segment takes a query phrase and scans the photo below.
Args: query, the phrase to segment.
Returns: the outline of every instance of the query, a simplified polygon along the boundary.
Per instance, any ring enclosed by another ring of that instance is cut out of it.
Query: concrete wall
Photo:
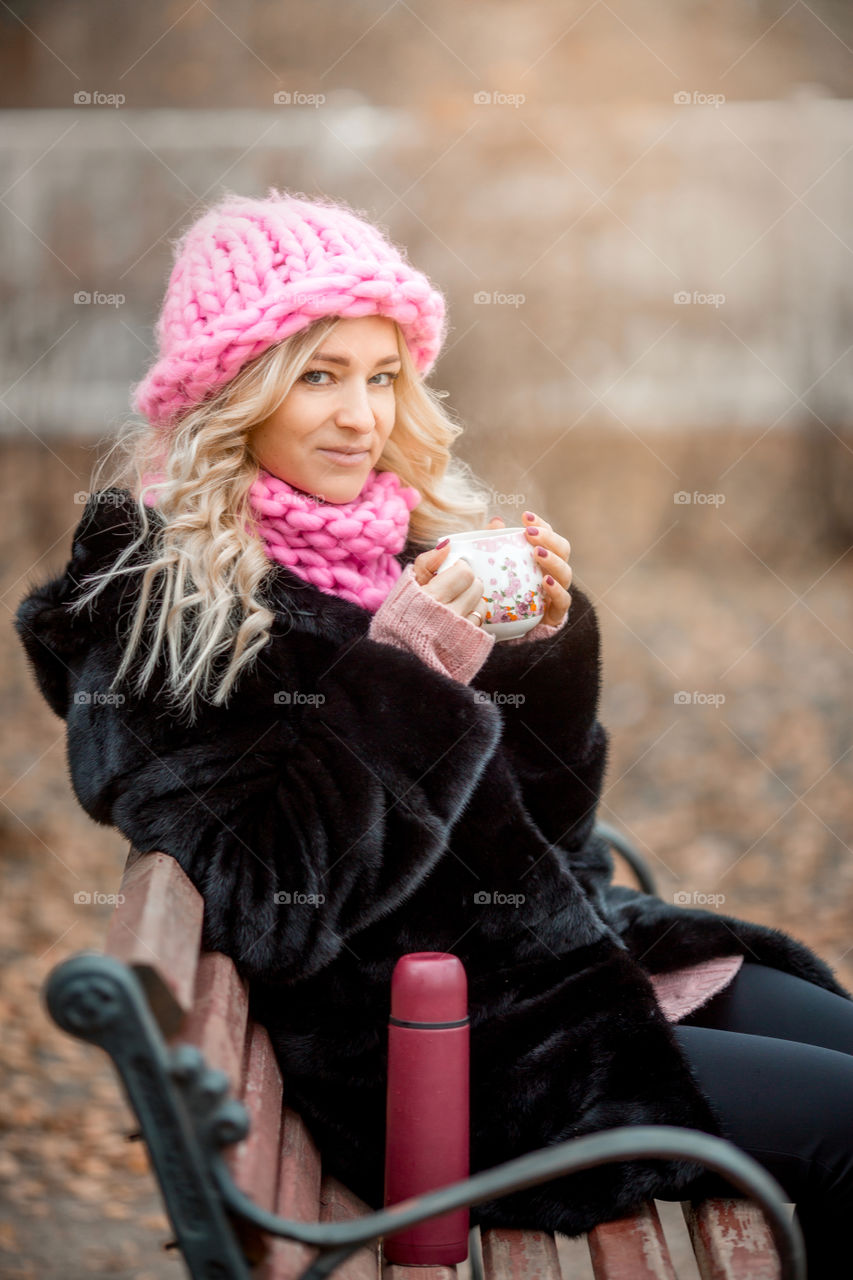
[[[332,89],[321,106],[210,110],[131,109],[79,104],[71,108],[0,112],[0,432],[97,436],[112,431],[129,410],[128,389],[154,357],[153,325],[171,264],[170,240],[225,188],[263,195],[269,186],[342,197],[382,224],[448,297],[453,331],[431,381],[450,390],[454,408],[469,425],[563,431],[577,421],[640,431],[723,426],[785,428],[849,416],[853,379],[850,353],[853,104],[804,87],[777,101],[512,105],[467,101],[452,118],[370,105],[355,92]],[[80,294],[113,296],[119,303],[74,301]]]

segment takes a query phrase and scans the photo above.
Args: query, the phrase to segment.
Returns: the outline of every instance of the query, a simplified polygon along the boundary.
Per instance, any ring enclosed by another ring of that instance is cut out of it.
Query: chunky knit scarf
[[[416,488],[403,485],[395,472],[371,470],[359,495],[348,503],[325,503],[262,469],[250,492],[250,501],[268,556],[328,594],[337,595],[375,613],[403,571],[396,557],[407,541],[410,511],[420,502],[422,496]]]

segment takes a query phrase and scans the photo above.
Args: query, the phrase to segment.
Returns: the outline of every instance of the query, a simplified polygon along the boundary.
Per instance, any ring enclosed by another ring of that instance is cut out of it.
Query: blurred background
[[[853,226],[853,11],[840,0],[652,3],[371,0],[274,5],[260,0],[70,4],[52,0],[6,0],[0,7],[0,448],[2,459],[3,740],[0,845],[3,873],[0,1268],[7,1277],[177,1276],[183,1264],[163,1247],[170,1230],[108,1060],[55,1029],[39,1002],[44,976],[70,952],[103,944],[109,906],[75,903],[74,894],[117,891],[127,842],[88,819],[70,792],[62,723],[38,696],[10,621],[27,587],[64,568],[96,459],[129,414],[129,388],[154,358],[153,326],[171,264],[171,240],[225,189],[261,196],[271,187],[341,197],[379,223],[447,295],[452,329],[431,381],[466,428],[457,448],[493,491],[493,512],[513,525],[529,507],[571,541],[574,581],[596,604],[604,646],[602,717],[612,741],[600,817],[633,836],[667,897],[782,927],[808,943],[853,987],[853,762],[850,703],[853,646],[853,298],[850,287]],[[565,1241],[566,1276],[589,1274]]]

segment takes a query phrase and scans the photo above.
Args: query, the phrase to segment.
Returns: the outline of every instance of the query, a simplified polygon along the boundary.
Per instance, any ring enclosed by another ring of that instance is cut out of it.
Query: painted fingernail
[[[546,557],[548,554],[547,550],[541,547],[537,548],[537,554],[542,557]]]
[[[538,527],[532,526],[527,528],[527,532],[535,536],[539,535],[539,531]]]
[[[549,586],[553,586],[555,581],[551,575],[546,575],[545,580]]]
[[[525,519],[530,520],[535,519],[535,514],[526,510],[523,514]]]
[[[440,541],[436,545],[435,549],[439,549],[444,546],[449,542],[449,537],[445,537]]]

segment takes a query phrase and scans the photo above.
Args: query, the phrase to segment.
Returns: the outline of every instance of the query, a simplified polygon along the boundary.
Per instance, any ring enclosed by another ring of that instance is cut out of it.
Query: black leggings
[[[795,1210],[805,1240],[809,1280],[837,1277],[848,1263],[849,1233],[853,1219],[853,1002],[775,968],[745,962],[729,986],[672,1028],[702,1088],[718,1112],[724,1136],[751,1155],[777,1179]],[[742,1194],[711,1170],[690,1187],[690,1194],[736,1196]]]

